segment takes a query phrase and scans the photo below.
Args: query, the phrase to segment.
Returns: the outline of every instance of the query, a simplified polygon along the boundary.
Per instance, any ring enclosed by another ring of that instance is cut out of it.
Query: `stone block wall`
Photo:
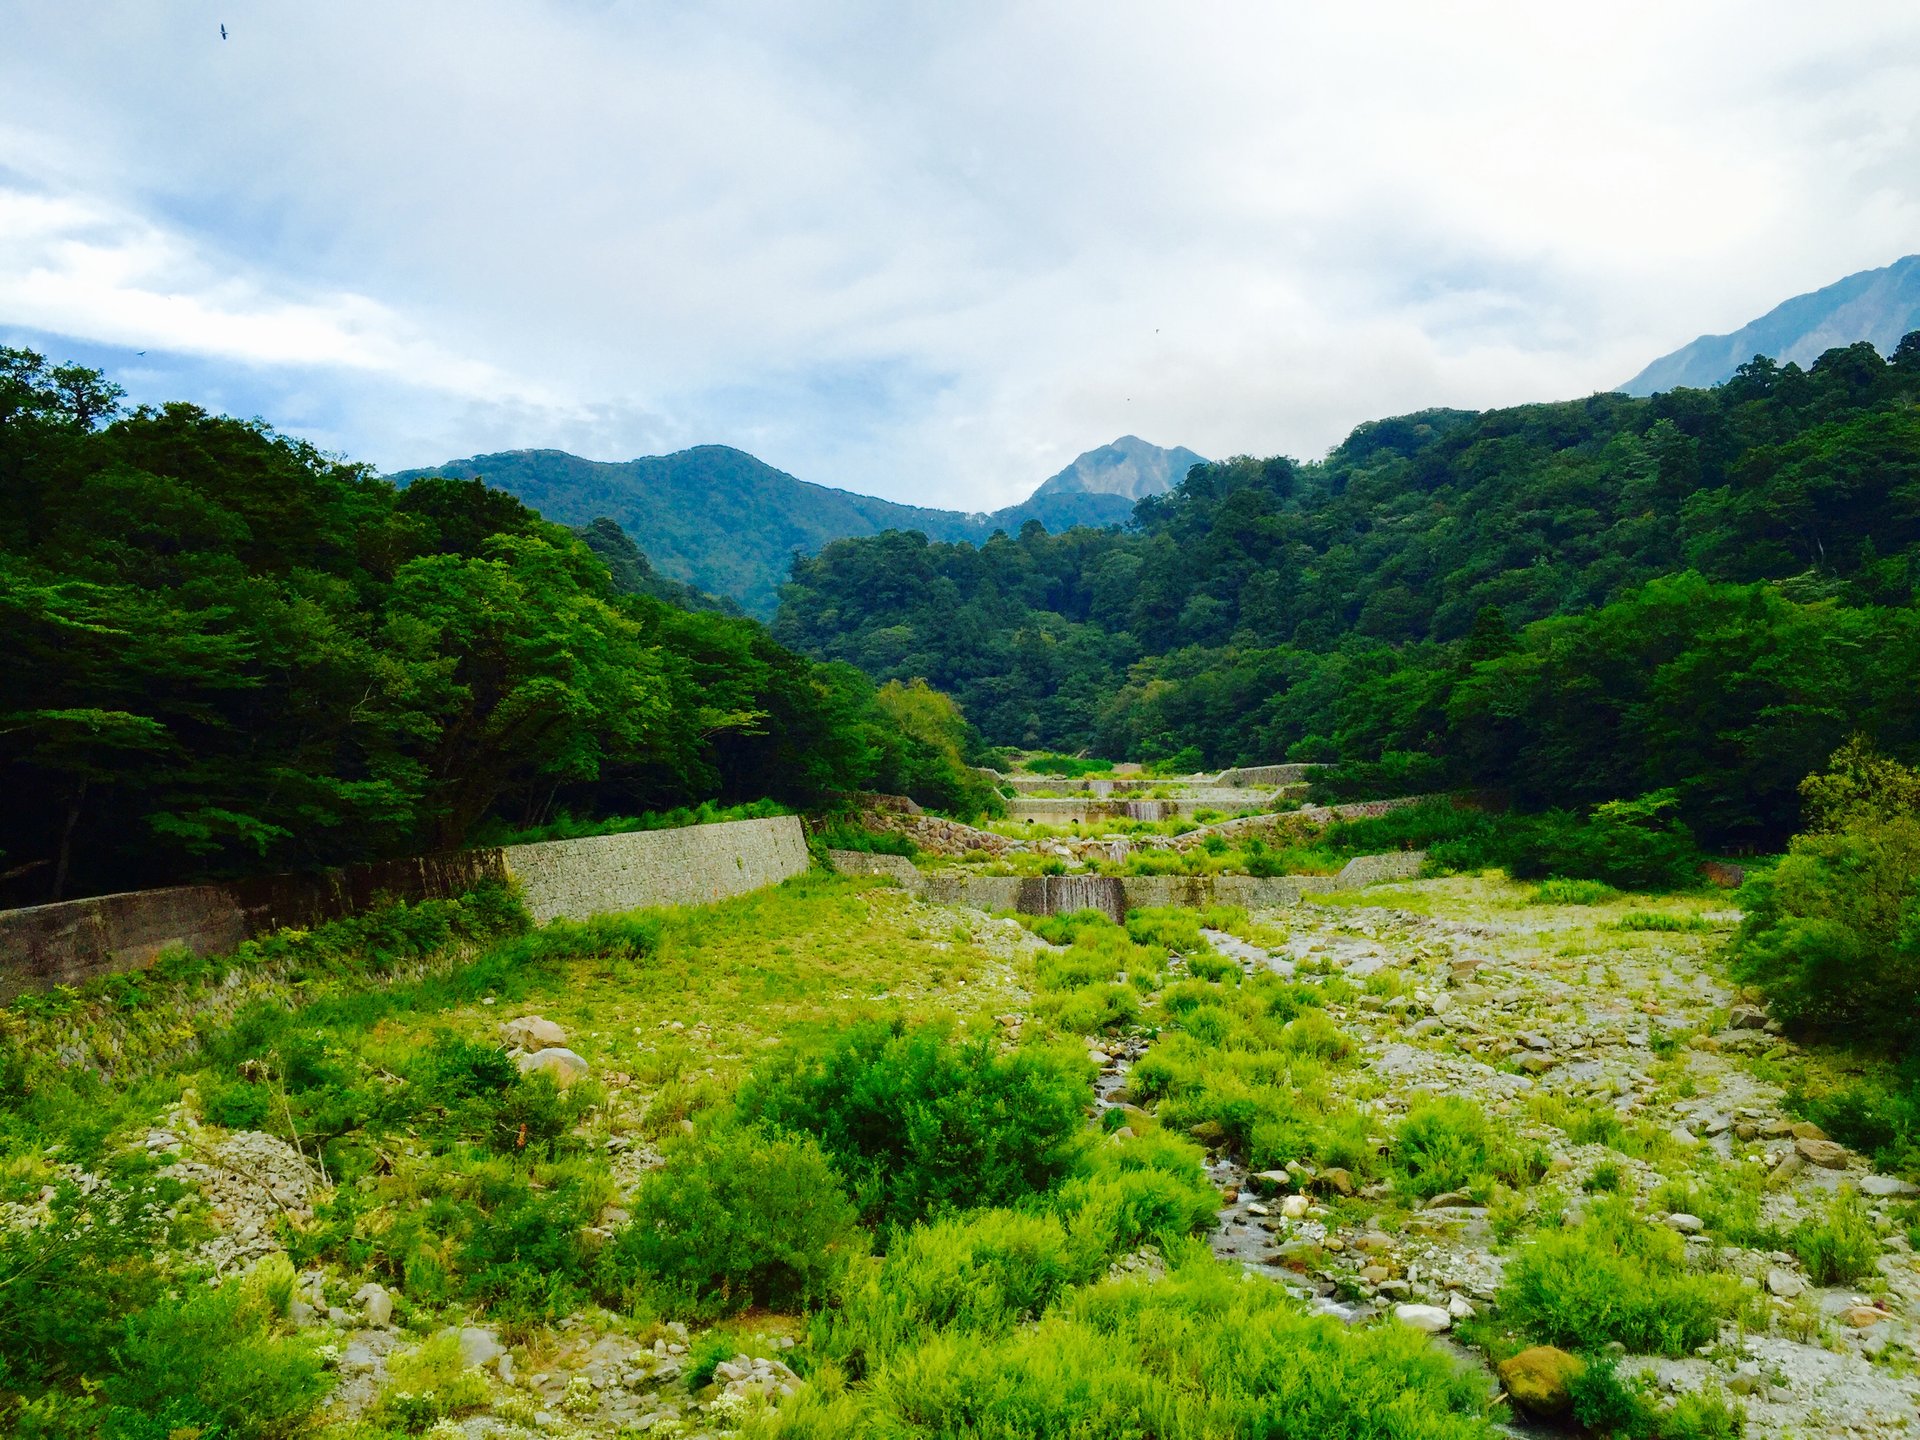
[[[647,907],[709,903],[769,886],[804,872],[810,863],[799,818],[784,816],[508,847],[502,853],[507,872],[520,885],[527,908],[538,924],[557,918],[577,919]]]
[[[145,967],[170,946],[205,955],[231,950],[249,938],[287,927],[309,928],[395,899],[411,901],[457,896],[486,879],[520,881],[526,905],[538,922],[661,905],[706,903],[767,886],[806,871],[809,861],[800,821],[793,816],[431,855],[308,874],[264,877],[227,884],[165,888],[0,912],[0,1004],[26,991],[83,983],[100,976]]]

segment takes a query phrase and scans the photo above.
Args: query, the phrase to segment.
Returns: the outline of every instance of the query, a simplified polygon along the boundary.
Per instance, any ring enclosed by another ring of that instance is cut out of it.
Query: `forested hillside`
[[[1126,521],[1132,502],[1123,496],[1077,490],[1033,496],[1021,504],[986,515],[918,507],[801,481],[738,449],[709,444],[680,452],[616,463],[593,461],[554,450],[523,450],[480,456],[394,476],[403,486],[423,477],[478,478],[513,495],[552,521],[579,527],[606,516],[637,538],[665,576],[737,602],[746,612],[764,618],[772,616],[779,586],[796,551],[810,553],[835,539],[911,529],[945,540],[983,540],[997,529],[1015,530],[1031,518],[1059,531],[1076,524],[1113,525]]]
[[[713,799],[812,803],[852,787],[909,789],[942,803],[974,781],[960,769],[951,707],[922,689],[877,690],[852,667],[811,663],[772,641],[755,621],[687,611],[621,587],[586,542],[505,494],[474,481],[421,479],[405,490],[266,428],[178,405],[120,413],[118,392],[99,373],[4,349],[0,354],[0,623],[8,649],[0,739],[8,795],[0,811],[0,894],[14,904],[196,877],[344,862],[460,845],[484,822],[537,825],[563,808],[585,815],[641,812]],[[627,589],[669,594],[627,538],[604,528],[588,538],[619,562]]]
[[[1034,526],[976,547],[899,534],[842,542],[794,565],[774,634],[810,654],[853,662],[875,678],[920,676],[954,695],[989,740],[1151,759],[1189,747],[1207,765],[1290,757],[1384,765],[1381,784],[1471,782],[1508,788],[1522,802],[1582,804],[1673,788],[1687,819],[1720,844],[1778,842],[1798,818],[1794,786],[1855,729],[1904,754],[1920,743],[1913,677],[1920,672],[1920,333],[1885,360],[1866,343],[1828,352],[1806,371],[1756,358],[1723,387],[1636,399],[1617,394],[1492,412],[1431,411],[1363,425],[1322,464],[1241,458],[1194,469],[1177,490],[1140,502],[1134,531],[1046,534]]]

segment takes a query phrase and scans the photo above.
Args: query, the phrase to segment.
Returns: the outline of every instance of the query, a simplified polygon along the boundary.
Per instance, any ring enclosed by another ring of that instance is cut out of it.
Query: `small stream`
[[[1224,1195],[1231,1191],[1236,1198],[1222,1206],[1207,1242],[1215,1258],[1280,1284],[1314,1312],[1350,1325],[1379,1316],[1386,1306],[1376,1301],[1349,1302],[1336,1299],[1333,1282],[1296,1272],[1280,1261],[1278,1238],[1320,1240],[1327,1232],[1317,1220],[1286,1222],[1279,1219],[1282,1194],[1265,1197],[1255,1194],[1246,1165],[1225,1154],[1208,1163],[1208,1179]],[[1120,1103],[1115,1097],[1124,1089],[1131,1066],[1148,1050],[1148,1040],[1132,1035],[1120,1041],[1100,1041],[1101,1067],[1095,1083],[1096,1103],[1102,1112]],[[1236,961],[1249,976],[1263,971],[1292,977],[1297,962],[1222,931],[1203,929],[1202,934],[1216,953]],[[1498,1384],[1484,1356],[1442,1334],[1430,1338],[1453,1355],[1460,1366],[1482,1372],[1497,1391]],[[1494,1433],[1517,1437],[1540,1437],[1560,1433],[1510,1416],[1494,1420]],[[1363,951],[1358,957],[1364,970],[1368,955]],[[1173,966],[1181,969],[1178,955]]]

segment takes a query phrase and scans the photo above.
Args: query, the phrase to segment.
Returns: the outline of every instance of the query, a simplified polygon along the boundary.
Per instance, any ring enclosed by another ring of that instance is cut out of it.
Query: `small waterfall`
[[[1121,802],[1125,818],[1140,821],[1162,821],[1175,812],[1172,802],[1161,800],[1129,800]]]
[[[1083,909],[1096,909],[1119,921],[1123,921],[1126,909],[1125,893],[1119,877],[1089,875],[1031,876],[1020,883],[1017,909],[1026,914],[1061,914]]]

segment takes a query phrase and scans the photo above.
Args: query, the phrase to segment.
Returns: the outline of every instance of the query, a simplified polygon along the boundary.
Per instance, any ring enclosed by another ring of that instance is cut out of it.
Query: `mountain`
[[[1760,318],[1728,335],[1705,336],[1653,362],[1620,389],[1629,395],[1644,396],[1680,387],[1707,388],[1730,379],[1736,368],[1759,355],[1806,368],[1826,350],[1866,341],[1888,356],[1905,335],[1920,328],[1920,255],[1911,255],[1880,269],[1860,272],[1818,290],[1789,299]]]
[[[1087,454],[1021,504],[990,513],[971,513],[905,505],[799,480],[736,448],[713,445],[622,462],[597,462],[555,450],[520,450],[472,457],[389,477],[403,485],[420,476],[481,477],[561,524],[582,528],[605,516],[615,522],[650,559],[658,575],[734,601],[757,618],[771,618],[794,553],[814,553],[833,540],[896,530],[918,530],[934,540],[983,542],[999,529],[1014,534],[1029,520],[1038,520],[1052,533],[1079,525],[1102,527],[1127,523],[1133,510],[1132,491],[1094,486],[1043,491],[1082,465],[1087,476],[1118,486],[1150,483],[1156,464],[1169,468],[1192,451],[1159,449],[1127,436],[1113,445]],[[1118,462],[1092,462],[1108,450],[1121,454]]]
[[[1162,448],[1128,434],[1105,446],[1083,453],[1074,462],[1041,484],[1032,498],[1082,493],[1118,495],[1135,500],[1172,489],[1194,464],[1205,463],[1203,457],[1184,447]]]

